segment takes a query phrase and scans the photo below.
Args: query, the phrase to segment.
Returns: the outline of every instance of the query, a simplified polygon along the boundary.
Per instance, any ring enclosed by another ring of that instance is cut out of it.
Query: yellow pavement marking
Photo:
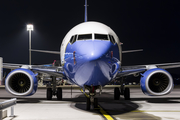
[[[111,116],[106,113],[108,112],[106,112],[98,105],[99,108],[102,115],[108,120],[114,120]]]
[[[135,110],[130,112],[180,112],[180,111],[170,111],[166,110],[168,111],[164,110]]]

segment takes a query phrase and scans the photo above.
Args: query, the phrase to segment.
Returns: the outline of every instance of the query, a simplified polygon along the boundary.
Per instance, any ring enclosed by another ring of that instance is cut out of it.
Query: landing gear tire
[[[114,100],[119,100],[120,96],[120,92],[118,87],[117,87],[115,88],[114,89]]]
[[[130,100],[130,90],[127,86],[124,91],[124,96],[125,100]]]
[[[98,99],[96,98],[94,98],[94,108],[98,108]]]
[[[57,100],[62,100],[62,88],[57,88]]]
[[[52,88],[47,88],[47,95],[46,93],[47,100],[52,100]]]
[[[86,110],[90,110],[90,104],[91,106],[90,102],[90,98],[87,98],[86,103]]]

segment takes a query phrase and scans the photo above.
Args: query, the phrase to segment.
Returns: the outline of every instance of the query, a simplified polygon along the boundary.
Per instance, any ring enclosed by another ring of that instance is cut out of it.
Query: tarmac
[[[99,103],[99,109],[92,109],[88,111],[86,109],[86,99],[85,95],[80,92],[77,87],[73,88],[71,94],[71,87],[63,87],[63,99],[60,101],[56,100],[56,96],[54,96],[52,100],[46,100],[46,91],[45,87],[40,87],[35,94],[31,96],[21,97],[14,96],[10,94],[1,86],[0,93],[0,102],[13,98],[17,98],[17,103],[14,107],[14,117],[10,117],[11,112],[11,108],[7,108],[8,115],[4,120],[93,120],[106,120],[104,119],[111,120],[169,120],[180,120],[180,87],[176,85],[174,89],[169,95],[161,96],[147,96],[143,94],[140,88],[136,86],[130,89],[131,93],[131,100],[124,100],[123,96],[120,97],[120,100],[114,100],[114,89],[111,87],[107,87],[103,89],[102,95],[97,95]]]

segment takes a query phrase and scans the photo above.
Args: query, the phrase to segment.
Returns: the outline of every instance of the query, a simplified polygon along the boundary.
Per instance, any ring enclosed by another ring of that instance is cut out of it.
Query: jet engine
[[[37,81],[36,76],[31,70],[27,69],[19,68],[21,69],[16,69],[11,72],[10,72],[6,78],[5,83],[5,87],[7,91],[14,95],[21,96],[28,96],[32,95],[36,92],[37,88]]]
[[[168,94],[172,91],[174,84],[173,85],[173,80],[170,74],[166,70],[158,68],[153,68],[155,69],[151,69],[147,71],[143,74],[142,75],[140,82],[142,91],[144,92],[142,93],[152,96],[159,96]]]

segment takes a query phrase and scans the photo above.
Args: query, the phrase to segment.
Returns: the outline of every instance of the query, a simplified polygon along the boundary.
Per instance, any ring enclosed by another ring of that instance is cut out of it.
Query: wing
[[[29,69],[34,72],[43,73],[44,73],[55,76],[59,77],[63,77],[64,75],[63,67],[61,66],[55,66],[41,65],[30,65],[16,64],[7,63],[3,63],[3,68],[12,69],[22,68]]]
[[[157,68],[168,69],[172,68],[176,68],[180,67],[180,62],[176,62],[178,63],[169,63],[157,64],[143,65],[128,66],[122,66],[120,71],[118,73],[116,77],[117,78],[130,75],[144,72],[150,69]]]
[[[44,66],[38,65],[40,66],[35,65],[37,66],[32,66],[31,69],[32,71],[40,73],[44,73],[55,76],[60,77],[64,77],[65,75],[63,69],[63,67],[61,66]]]
[[[20,68],[24,65],[22,64],[17,64],[7,63],[3,63],[3,68],[11,69],[15,69]]]

